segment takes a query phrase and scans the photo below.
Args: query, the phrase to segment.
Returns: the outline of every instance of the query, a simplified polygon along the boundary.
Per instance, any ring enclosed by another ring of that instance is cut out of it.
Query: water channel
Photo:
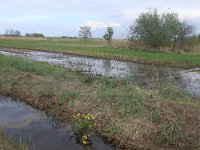
[[[110,59],[103,59],[87,57],[80,56],[74,55],[69,55],[61,53],[56,53],[40,51],[30,50],[25,50],[6,48],[0,48],[0,54],[8,56],[13,56],[20,57],[36,61],[46,62],[52,64],[58,65],[65,68],[71,68],[69,69],[79,70],[85,74],[89,74],[101,76],[105,76],[121,78],[132,79],[137,79],[141,84],[146,85],[151,81],[158,80],[161,82],[168,81],[175,83],[180,87],[190,94],[191,96],[200,97],[200,68],[196,68],[188,70],[185,70],[181,68],[164,66],[162,65],[153,65],[143,64],[131,62],[121,61]]]
[[[58,65],[65,68],[69,68],[74,70],[78,70],[86,74],[90,74],[94,75],[130,79],[137,79],[140,83],[144,85],[151,81],[156,79],[161,82],[168,81],[176,81],[177,85],[193,96],[200,97],[200,68],[196,68],[187,70],[180,68],[156,65],[151,65],[129,62],[113,60],[114,59],[102,59],[57,53],[39,51],[31,50],[24,50],[5,48],[0,48],[0,54],[8,56],[12,56],[19,57],[35,61],[47,62],[48,63]],[[30,150],[40,150],[44,149],[53,150],[57,149],[61,150],[68,149],[93,149],[98,150],[105,149],[103,150],[119,149],[108,144],[102,139],[95,135],[91,136],[92,145],[86,147],[77,143],[76,138],[71,136],[71,125],[64,125],[55,121],[52,117],[41,111],[36,110],[22,102],[14,100],[8,97],[0,96],[0,126],[7,135],[8,135],[18,143],[20,142],[27,144]]]
[[[102,139],[95,135],[91,136],[90,139],[92,143],[90,146],[85,146],[77,144],[75,137],[72,137],[70,125],[64,125],[57,122],[51,117],[45,113],[41,111],[36,110],[33,108],[18,100],[14,100],[8,97],[0,96],[0,126],[3,130],[5,134],[12,138],[16,143],[22,143],[28,145],[29,150],[77,150],[84,149],[91,150],[89,149],[100,150],[113,150],[120,149],[105,143]]]

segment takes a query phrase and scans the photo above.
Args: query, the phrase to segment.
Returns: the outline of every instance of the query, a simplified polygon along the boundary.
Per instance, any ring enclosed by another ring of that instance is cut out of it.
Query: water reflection
[[[182,86],[188,91],[192,91],[194,95],[196,95],[200,97],[200,69],[198,68],[195,69],[184,71],[180,74],[181,76],[181,80],[182,78],[181,82]]]
[[[14,101],[14,100],[8,97],[0,96],[0,127],[2,127],[5,133],[12,137],[17,143],[21,140],[22,142],[27,144],[30,150],[57,150],[55,149],[62,150],[71,149],[75,150],[84,149],[106,150],[119,149],[106,144],[101,138],[94,135],[90,137],[91,145],[85,146],[78,144],[75,137],[72,138],[71,135],[70,125],[66,126],[59,124],[55,121],[51,117],[46,115],[44,112],[38,111],[22,102],[18,101]]]
[[[26,50],[26,51],[5,48],[1,48],[0,51],[1,54],[9,56],[16,56],[30,59],[36,61],[49,62],[47,63],[59,65],[66,68],[77,69],[87,74],[99,75],[100,76],[105,76],[121,78],[136,79],[143,85],[147,85],[151,82],[157,81],[164,82],[168,81],[172,82],[177,81],[178,85],[184,89],[192,95],[200,97],[200,86],[199,82],[200,78],[200,71],[195,74],[190,73],[190,71],[186,71],[180,68],[170,67],[165,66],[153,65],[142,64],[130,62],[120,61],[109,59],[100,59],[87,57],[83,57],[74,55],[68,55],[60,53],[56,53],[37,51]]]

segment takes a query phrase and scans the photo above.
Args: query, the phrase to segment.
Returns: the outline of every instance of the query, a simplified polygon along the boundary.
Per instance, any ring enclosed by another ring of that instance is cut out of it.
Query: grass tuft
[[[156,84],[154,91],[148,91],[139,86],[135,81],[103,77],[98,77],[83,75],[76,71],[72,71],[58,67],[39,62],[33,62],[26,60],[13,57],[7,57],[0,55],[0,92],[21,96],[30,103],[37,101],[35,107],[41,107],[49,110],[53,113],[55,118],[62,119],[66,119],[67,111],[72,111],[72,114],[79,112],[86,114],[90,113],[95,115],[101,124],[100,128],[100,132],[104,135],[118,139],[124,142],[136,143],[141,145],[140,140],[144,142],[151,142],[160,148],[159,145],[163,146],[178,147],[179,149],[183,149],[188,146],[192,148],[196,147],[199,141],[196,140],[199,134],[198,128],[200,125],[197,116],[200,112],[193,108],[198,108],[200,102],[193,102],[187,95],[183,94],[181,90],[171,84]],[[193,130],[195,130],[195,138],[193,135]],[[30,101],[32,97],[34,101]],[[187,122],[192,120],[192,122]]]

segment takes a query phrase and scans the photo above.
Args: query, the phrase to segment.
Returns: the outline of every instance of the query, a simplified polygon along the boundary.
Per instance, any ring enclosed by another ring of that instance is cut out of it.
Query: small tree
[[[188,24],[184,21],[182,22],[181,22],[179,26],[180,26],[178,31],[177,40],[180,44],[180,45],[182,49],[185,45],[187,41],[188,39],[189,41],[189,36],[193,36],[191,34],[193,31],[193,26],[192,26]]]
[[[130,26],[128,38],[130,40],[136,40],[143,41],[146,46],[154,47],[155,48],[159,48],[161,43],[160,40],[161,24],[160,17],[156,10],[153,11],[151,10],[146,13],[141,13],[137,19],[136,20],[134,24]]]
[[[111,27],[107,27],[106,31],[103,37],[105,40],[106,38],[106,42],[107,41],[109,46],[111,47],[112,45],[111,41],[112,42],[113,33],[114,35],[113,28]]]
[[[3,35],[12,36],[14,35],[14,30],[12,29],[6,29],[5,32],[5,34]]]
[[[19,30],[15,30],[14,33],[15,36],[21,36],[21,32]]]
[[[82,39],[87,39],[91,37],[92,37],[91,28],[90,26],[81,26],[79,32],[79,37],[84,38]]]
[[[21,32],[19,30],[7,29],[6,28],[5,33],[4,35],[9,36],[21,36]]]
[[[9,29],[6,29],[4,35],[9,35]]]
[[[180,26],[180,22],[178,16],[178,14],[176,13],[163,13],[161,16],[160,21],[161,19],[161,34],[160,32],[161,38],[160,36],[161,47],[168,47],[172,46],[172,50],[175,45],[177,41],[178,33]]]
[[[129,40],[135,40],[142,41],[145,45],[146,46],[154,48],[165,48],[169,47],[173,50],[176,45],[183,45],[187,39],[187,38],[192,32],[193,28],[189,25],[184,22],[185,21],[181,22],[178,17],[177,13],[166,13],[158,14],[157,10],[156,9],[152,10],[150,9],[149,11],[145,13],[141,13],[134,23],[134,24],[130,26],[128,37]]]
[[[41,33],[26,33],[26,36],[29,37],[46,37]]]

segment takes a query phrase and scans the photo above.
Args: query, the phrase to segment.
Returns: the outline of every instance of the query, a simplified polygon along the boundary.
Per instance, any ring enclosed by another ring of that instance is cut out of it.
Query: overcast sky
[[[200,0],[0,0],[0,34],[4,34],[5,29],[15,29],[20,30],[22,34],[36,32],[42,33],[46,36],[78,36],[78,31],[80,27],[84,25],[88,25],[92,27],[92,33],[93,37],[102,37],[104,33],[107,26],[113,26],[114,30],[114,38],[121,38],[125,37],[128,31],[128,28],[141,12],[145,12],[149,8],[157,8],[159,12],[163,12],[167,11],[172,12],[177,12],[181,18],[186,20],[196,28],[196,33],[200,33]]]

